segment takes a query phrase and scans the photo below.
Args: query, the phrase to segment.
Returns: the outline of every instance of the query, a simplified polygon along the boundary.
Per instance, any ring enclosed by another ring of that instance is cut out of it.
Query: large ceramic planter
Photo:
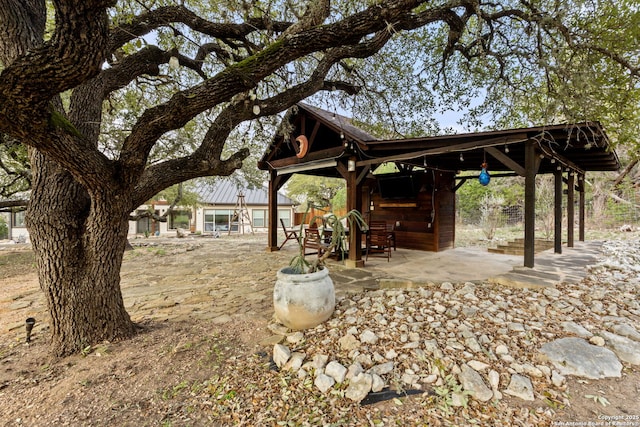
[[[303,274],[294,273],[290,267],[285,267],[277,272],[276,283],[274,289],[274,308],[276,316],[281,323],[291,329],[300,330],[314,327],[327,320],[332,314],[335,308],[335,290],[327,268],[318,271],[313,273]]]

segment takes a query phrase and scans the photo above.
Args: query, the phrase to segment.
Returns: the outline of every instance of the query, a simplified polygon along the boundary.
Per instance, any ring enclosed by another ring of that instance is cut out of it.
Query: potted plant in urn
[[[314,327],[328,319],[333,313],[335,306],[335,292],[333,282],[329,275],[329,271],[325,264],[326,260],[336,251],[342,255],[342,250],[349,230],[358,227],[362,230],[366,230],[367,225],[362,216],[357,210],[352,210],[343,216],[339,217],[332,213],[326,216],[315,216],[311,219],[310,224],[321,222],[321,227],[305,229],[301,223],[298,239],[299,253],[293,258],[288,266],[278,270],[274,292],[274,307],[276,318],[288,328],[298,330]],[[309,247],[316,251],[316,257],[310,260],[306,256],[306,251]]]

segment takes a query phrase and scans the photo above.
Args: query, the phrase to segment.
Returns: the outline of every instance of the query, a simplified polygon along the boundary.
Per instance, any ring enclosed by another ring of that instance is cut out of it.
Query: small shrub
[[[480,221],[482,230],[486,238],[490,240],[494,238],[496,230],[500,222],[502,209],[504,203],[504,199],[502,196],[489,193],[483,197],[480,207],[481,217]]]

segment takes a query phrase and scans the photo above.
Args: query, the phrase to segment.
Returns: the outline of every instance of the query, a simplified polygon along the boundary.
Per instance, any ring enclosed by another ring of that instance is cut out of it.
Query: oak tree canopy
[[[609,75],[611,105],[623,105],[619,99],[638,104],[638,12],[631,2],[620,2],[618,22],[604,21],[614,2],[557,1],[397,0],[225,0],[216,2],[153,0],[0,0],[0,169],[6,169],[0,184],[25,179],[31,190],[26,219],[36,255],[40,281],[51,315],[52,351],[58,355],[71,354],[99,341],[127,338],[136,332],[122,301],[119,273],[127,235],[129,213],[162,190],[192,178],[229,175],[241,167],[251,150],[260,150],[261,127],[292,105],[314,95],[318,101],[348,107],[361,120],[380,124],[399,134],[440,131],[431,115],[451,104],[464,109],[485,94],[492,103],[523,107],[527,91],[544,87],[546,99],[536,101],[537,120],[586,118],[597,119],[595,110],[559,107],[572,85],[592,95],[602,84],[595,77]],[[30,171],[4,165],[27,154]],[[506,87],[514,90],[513,97],[504,96]],[[622,19],[635,26],[619,25]],[[9,188],[0,198],[9,197]]]

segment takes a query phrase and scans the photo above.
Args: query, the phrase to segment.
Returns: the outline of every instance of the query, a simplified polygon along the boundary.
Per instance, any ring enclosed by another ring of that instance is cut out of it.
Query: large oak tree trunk
[[[135,327],[125,309],[120,288],[120,269],[127,237],[128,219],[131,203],[122,190],[114,187],[114,180],[89,194],[86,188],[75,181],[71,174],[36,150],[31,149],[32,187],[26,218],[37,261],[40,286],[45,295],[50,315],[52,352],[61,356],[79,352],[87,346],[105,340],[111,341],[129,337],[135,332]],[[41,0],[9,0],[0,11],[0,20],[6,28],[6,36],[0,43],[0,61],[6,66],[29,50],[42,45],[46,12],[45,2]],[[85,138],[85,142],[92,141],[97,144],[102,99],[97,94],[75,88],[73,98],[83,98],[72,102],[73,121]],[[64,112],[59,97],[50,103]]]
[[[120,271],[128,230],[128,207],[126,198],[105,189],[104,194],[91,199],[84,188],[74,181],[70,174],[37,152],[31,155],[34,179],[30,202],[26,218],[37,261],[40,286],[46,297],[50,315],[52,347],[53,354],[61,356],[79,352],[87,346],[106,340],[111,341],[129,337],[135,333],[135,327],[125,309],[120,288]]]

